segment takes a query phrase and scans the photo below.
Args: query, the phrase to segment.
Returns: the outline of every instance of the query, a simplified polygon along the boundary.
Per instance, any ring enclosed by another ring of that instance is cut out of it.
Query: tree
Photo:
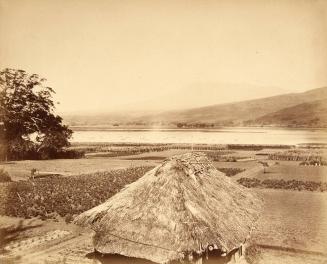
[[[72,135],[72,131],[62,123],[62,118],[54,113],[55,106],[52,99],[53,89],[49,87],[45,86],[46,79],[40,77],[36,74],[27,74],[24,70],[10,69],[8,68],[0,71],[0,127],[2,125],[6,156],[10,159],[37,158],[52,158],[65,147],[69,146],[69,139]]]

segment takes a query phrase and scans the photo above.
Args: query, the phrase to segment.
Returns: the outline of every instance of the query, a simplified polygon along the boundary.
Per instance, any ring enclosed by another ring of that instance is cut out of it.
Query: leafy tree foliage
[[[52,99],[53,89],[44,85],[47,80],[36,74],[29,74],[23,70],[11,69],[8,68],[0,71],[0,126],[2,125],[4,141],[6,144],[5,150],[6,154],[9,159],[38,158],[53,158],[65,147],[69,146],[69,139],[72,135],[72,131],[62,123],[62,118],[54,113],[55,106]]]

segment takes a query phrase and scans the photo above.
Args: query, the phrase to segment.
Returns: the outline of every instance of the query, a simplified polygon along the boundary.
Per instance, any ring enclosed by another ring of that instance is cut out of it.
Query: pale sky
[[[0,0],[0,68],[10,67],[23,69],[31,73],[37,73],[49,80],[48,84],[57,91],[56,99],[61,103],[57,108],[59,112],[116,111],[125,110],[168,109],[218,103],[268,96],[288,92],[299,92],[327,85],[327,1],[302,0],[218,0],[214,1],[202,0],[195,1],[119,0],[114,1],[104,0]]]

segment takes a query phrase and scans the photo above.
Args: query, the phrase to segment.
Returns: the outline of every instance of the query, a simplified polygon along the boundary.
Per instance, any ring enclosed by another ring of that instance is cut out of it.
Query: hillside
[[[214,124],[218,126],[253,125],[260,125],[307,126],[319,126],[324,123],[324,100],[327,100],[327,87],[310,90],[302,93],[293,93],[257,99],[238,102],[213,105],[209,106],[181,110],[158,112],[140,112],[101,114],[77,115],[69,115],[64,116],[64,120],[68,125],[83,126],[105,126],[110,125],[115,127],[120,126],[150,126],[154,125],[174,127],[179,123],[186,127],[191,127],[195,124]]]
[[[190,109],[179,111],[172,111],[159,114],[161,115],[151,116],[145,116],[140,119],[150,121],[175,122],[197,123],[195,122],[211,123],[231,125],[240,125],[249,120],[255,120],[261,117],[280,110],[298,105],[300,104],[312,102],[323,99],[327,99],[327,87],[324,87],[301,93],[293,93],[258,99],[232,103],[215,105],[205,107]]]
[[[287,126],[308,127],[327,127],[327,99],[304,103],[291,107],[285,108],[281,110],[271,113],[245,123],[249,124],[264,125]]]

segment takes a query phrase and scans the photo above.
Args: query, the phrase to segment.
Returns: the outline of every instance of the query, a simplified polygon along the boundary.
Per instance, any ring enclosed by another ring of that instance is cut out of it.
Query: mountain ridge
[[[315,101],[320,99],[327,98],[327,87],[322,87],[300,93],[291,93],[256,99],[237,102],[214,105],[197,108],[188,109],[177,111],[173,111],[165,112],[155,116],[145,116],[141,117],[142,120],[146,119],[151,120],[159,120],[162,122],[212,122],[216,123],[219,122],[230,122],[239,124],[244,121],[255,119],[270,113],[289,107],[306,102]]]
[[[251,123],[264,126],[269,125],[280,126],[313,127],[327,127],[327,99],[319,100],[300,104],[277,111],[258,118],[259,119],[253,120],[249,120],[247,125],[251,125]]]
[[[71,125],[103,125],[116,123],[117,127],[121,124],[134,124],[143,125],[156,124],[163,126],[191,127],[197,124],[210,124],[216,126],[234,126],[275,125],[277,124],[285,126],[317,126],[325,124],[323,114],[319,109],[322,108],[322,104],[327,100],[327,87],[322,87],[298,93],[290,93],[243,101],[233,102],[179,110],[173,110],[153,113],[107,114],[97,115],[85,117],[72,116],[69,118],[63,118]],[[304,116],[306,106],[310,109],[312,118],[307,118],[301,123],[301,116],[293,116],[290,111],[297,111]],[[291,114],[292,120],[282,116]],[[318,118],[320,121],[316,123],[310,121]],[[280,121],[280,119],[289,120],[289,123]],[[320,108],[314,107],[315,103],[319,104]]]

